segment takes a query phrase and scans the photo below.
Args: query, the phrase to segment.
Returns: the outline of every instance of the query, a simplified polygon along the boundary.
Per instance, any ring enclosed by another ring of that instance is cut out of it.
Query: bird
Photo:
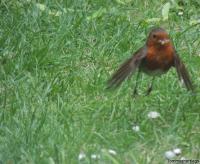
[[[116,88],[121,85],[122,82],[129,77],[129,78],[136,72],[138,72],[136,76],[136,82],[135,87],[133,91],[133,96],[137,95],[138,79],[141,73],[142,72],[148,75],[152,76],[152,79],[147,90],[146,95],[148,95],[151,93],[153,86],[154,79],[158,76],[160,76],[168,72],[171,68],[175,68],[178,75],[179,80],[181,80],[185,85],[188,91],[193,91],[194,89],[193,85],[186,67],[179,56],[168,33],[167,34],[166,30],[160,27],[156,27],[158,28],[153,28],[150,32],[147,38],[145,45],[137,50],[137,51],[121,65],[108,81],[107,84],[107,88]]]

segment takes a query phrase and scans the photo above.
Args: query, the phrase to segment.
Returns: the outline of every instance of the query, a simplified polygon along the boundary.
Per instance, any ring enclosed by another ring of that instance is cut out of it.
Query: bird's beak
[[[168,39],[164,39],[157,41],[162,45],[164,45],[170,42],[170,40]]]

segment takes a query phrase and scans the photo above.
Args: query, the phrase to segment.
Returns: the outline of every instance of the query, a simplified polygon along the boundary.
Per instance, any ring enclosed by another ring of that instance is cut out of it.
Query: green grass
[[[194,0],[176,1],[179,6],[172,5],[169,12],[169,19],[165,21],[150,22],[150,18],[161,18],[161,12],[163,5],[168,1],[141,1],[137,0],[131,1],[112,1],[102,0],[92,1],[86,0],[68,1],[39,1],[47,7],[42,11],[34,1],[13,0],[9,1],[3,0],[0,4],[0,96],[0,161],[4,163],[140,163],[163,163],[167,162],[164,156],[165,151],[178,147],[182,150],[182,156],[188,159],[200,159],[200,97],[199,92],[200,74],[199,70],[200,60],[200,24],[192,25],[191,22],[198,20],[200,12],[200,2]],[[118,66],[135,51],[145,43],[145,39],[149,31],[154,26],[162,26],[169,32],[179,53],[190,73],[196,89],[196,96],[193,95],[180,85],[175,70],[171,70],[160,78],[156,79],[153,91],[150,96],[144,96],[150,78],[144,74],[140,80],[139,91],[141,95],[134,100],[131,96],[135,81],[135,76],[129,81],[124,82],[119,89],[112,91],[105,90],[107,80]],[[161,117],[151,121],[146,115],[151,111],[156,111],[160,113]],[[83,152],[87,155],[84,160],[78,161],[79,152]],[[140,126],[140,131],[135,133],[132,129],[134,123]],[[91,154],[100,154],[100,160],[90,159]],[[110,155],[106,150],[111,149],[116,151],[118,155]],[[179,11],[184,11],[182,16],[177,15]],[[54,14],[59,10],[58,16]]]

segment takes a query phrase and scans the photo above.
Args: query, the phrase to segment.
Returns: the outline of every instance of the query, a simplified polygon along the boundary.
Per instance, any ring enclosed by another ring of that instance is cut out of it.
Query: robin
[[[170,68],[175,67],[179,78],[182,82],[183,81],[188,91],[189,90],[193,90],[193,86],[191,81],[187,70],[176,51],[170,38],[167,32],[162,28],[156,28],[152,30],[151,31],[148,37],[145,45],[138,50],[127,60],[123,63],[117,71],[116,71],[108,82],[108,88],[113,88],[117,87],[128,77],[129,77],[138,70],[137,76],[136,79],[136,84],[134,90],[133,95],[137,95],[138,78],[140,74],[140,72],[143,72],[147,74],[152,76],[152,80],[150,84],[146,94],[149,95],[152,90],[154,78],[167,72]]]

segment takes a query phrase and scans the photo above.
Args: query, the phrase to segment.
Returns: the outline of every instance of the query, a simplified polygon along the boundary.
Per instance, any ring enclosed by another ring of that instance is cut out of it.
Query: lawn
[[[165,156],[166,152],[177,148],[181,149],[181,154],[171,159],[200,159],[200,68],[200,19],[200,2],[196,0],[147,1],[135,0],[97,0],[93,1],[85,0],[52,1],[48,0],[35,1],[27,0],[1,0],[0,5],[0,134],[0,163],[45,163],[49,164],[60,163],[111,163],[118,164],[167,163],[168,161]],[[155,79],[153,91],[149,96],[144,96],[151,77],[143,74],[139,82],[139,96],[133,99],[132,94],[135,83],[136,76],[124,82],[117,90],[106,90],[106,82],[121,63],[130,56],[139,48],[144,45],[147,36],[151,28],[156,26],[165,28],[169,33],[180,56],[187,67],[195,87],[195,93],[188,92],[184,86],[179,82],[175,69],[171,69],[168,73]],[[158,118],[149,118],[148,114],[153,111],[158,113]]]

